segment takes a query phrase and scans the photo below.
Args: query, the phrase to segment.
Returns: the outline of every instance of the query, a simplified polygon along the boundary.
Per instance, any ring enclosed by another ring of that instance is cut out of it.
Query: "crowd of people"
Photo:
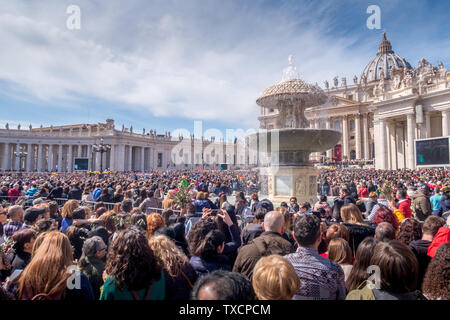
[[[263,181],[254,171],[173,171],[145,173],[117,173],[99,174],[5,173],[0,176],[2,206],[0,210],[0,299],[7,300],[323,300],[450,300],[450,280],[448,276],[450,256],[450,185],[447,171],[438,169],[418,170],[378,171],[370,169],[321,170],[318,179],[318,202],[299,202],[293,196],[288,203],[275,204],[265,198],[260,200]]]

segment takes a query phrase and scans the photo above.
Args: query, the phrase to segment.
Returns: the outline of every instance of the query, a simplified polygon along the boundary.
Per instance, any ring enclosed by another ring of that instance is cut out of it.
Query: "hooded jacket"
[[[428,197],[426,196],[421,192],[417,193],[412,197],[413,201],[413,210],[417,219],[421,220],[419,221],[424,221],[428,216],[432,214],[432,210],[430,201]]]
[[[253,240],[248,244],[242,247],[239,252],[233,268],[233,272],[241,273],[247,276],[251,281],[254,267],[260,258],[269,255],[275,254],[283,256],[295,252],[295,250],[291,243],[285,239],[279,234],[275,232],[268,231],[261,234],[261,235]]]

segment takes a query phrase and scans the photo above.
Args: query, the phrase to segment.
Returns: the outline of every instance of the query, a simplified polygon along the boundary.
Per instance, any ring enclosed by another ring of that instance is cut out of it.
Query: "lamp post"
[[[92,151],[96,153],[99,152],[101,156],[100,165],[100,171],[102,174],[103,170],[103,153],[104,153],[111,149],[111,146],[108,144],[104,144],[104,140],[102,137],[100,140],[100,143],[92,145]]]
[[[19,157],[19,172],[23,171],[22,170],[22,159],[28,156],[28,152],[24,151],[24,149],[22,145],[20,145],[17,151],[14,152],[15,155],[18,159]]]

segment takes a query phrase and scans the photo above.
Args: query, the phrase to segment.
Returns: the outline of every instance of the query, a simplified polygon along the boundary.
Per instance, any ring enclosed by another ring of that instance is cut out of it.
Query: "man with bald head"
[[[270,211],[265,216],[262,225],[264,232],[259,236],[240,249],[232,271],[244,274],[251,280],[254,267],[261,257],[267,256],[275,254],[283,256],[295,251],[295,249],[290,242],[283,238],[282,235],[284,232],[284,218],[283,214],[277,211]]]

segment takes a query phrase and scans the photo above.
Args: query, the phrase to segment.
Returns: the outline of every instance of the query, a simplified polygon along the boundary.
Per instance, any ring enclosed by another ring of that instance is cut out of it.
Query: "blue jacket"
[[[439,204],[438,215],[441,216],[446,212],[450,210],[450,200],[441,200]]]
[[[206,200],[195,200],[194,202],[195,208],[196,206],[196,211],[197,213],[202,212],[202,209],[205,208],[211,209],[211,207],[208,201]]]

